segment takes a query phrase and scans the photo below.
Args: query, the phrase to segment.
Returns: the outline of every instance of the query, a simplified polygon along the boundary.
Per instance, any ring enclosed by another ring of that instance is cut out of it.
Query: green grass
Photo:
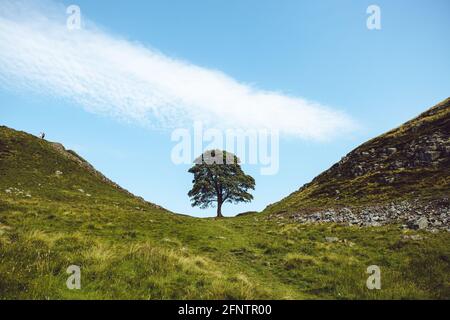
[[[8,299],[66,299],[70,298],[127,299],[258,299],[273,298],[277,299],[354,298],[450,298],[450,266],[449,233],[423,234],[423,241],[402,240],[403,232],[398,227],[356,228],[333,225],[314,225],[280,224],[256,214],[240,218],[216,220],[181,217],[165,213],[91,206],[89,210],[58,204],[41,202],[32,206],[25,203],[13,205],[7,198],[8,209],[1,210],[0,263],[0,297]],[[373,264],[380,266],[382,273],[382,290],[372,291],[365,288],[366,268]],[[82,271],[82,290],[68,290],[65,285],[67,267],[72,264],[79,265]],[[337,237],[343,241],[331,243],[325,241],[326,236]]]
[[[419,233],[425,238],[421,241],[404,240],[401,235],[417,233],[403,230],[398,226],[367,228],[346,227],[331,224],[305,225],[269,220],[267,214],[251,213],[236,218],[218,219],[202,219],[174,214],[130,195],[83,167],[48,143],[24,134],[0,126],[0,299],[411,299],[450,299],[450,233]],[[366,267],[377,264],[381,269],[382,290],[368,290],[366,286]],[[68,290],[66,269],[71,265],[81,266],[81,290]],[[324,237],[338,237],[340,241],[328,243]],[[63,175],[55,175],[56,170],[62,171]]]

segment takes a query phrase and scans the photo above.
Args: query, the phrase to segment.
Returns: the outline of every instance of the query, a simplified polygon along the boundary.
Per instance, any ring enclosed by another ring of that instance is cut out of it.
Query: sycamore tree
[[[192,206],[197,206],[201,208],[206,208],[215,204],[217,207],[217,217],[223,217],[221,210],[223,203],[229,203],[250,202],[254,197],[247,191],[250,189],[254,190],[255,186],[255,182],[254,178],[244,173],[240,165],[240,160],[233,154],[225,151],[217,150],[207,150],[194,161],[194,166],[188,170],[194,175],[193,186],[188,195],[191,199]]]

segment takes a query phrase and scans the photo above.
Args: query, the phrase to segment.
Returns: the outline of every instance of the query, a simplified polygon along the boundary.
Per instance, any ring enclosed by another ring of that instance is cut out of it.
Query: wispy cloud
[[[66,28],[65,6],[48,2],[5,1],[0,2],[0,86],[38,92],[68,99],[93,112],[109,115],[130,121],[167,128],[186,124],[193,120],[202,120],[213,126],[222,127],[261,128],[278,129],[282,133],[308,139],[326,139],[354,127],[353,121],[343,113],[307,100],[273,91],[267,91],[242,83],[219,71],[200,67],[187,62],[171,58],[155,50],[101,30],[83,16],[83,29],[70,31]]]

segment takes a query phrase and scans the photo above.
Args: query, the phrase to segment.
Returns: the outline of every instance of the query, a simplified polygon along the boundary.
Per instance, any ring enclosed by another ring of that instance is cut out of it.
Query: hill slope
[[[399,127],[369,141],[356,148],[344,157],[337,163],[292,194],[278,202],[267,207],[264,212],[275,214],[306,214],[331,208],[348,207],[363,207],[387,204],[394,202],[432,203],[436,206],[444,205],[448,209],[448,199],[450,187],[450,97],[417,117]]]
[[[67,203],[76,203],[81,200],[96,203],[120,201],[126,201],[129,206],[144,206],[162,210],[164,209],[133,195],[110,180],[96,170],[85,160],[73,151],[65,149],[63,145],[46,141],[26,133],[13,130],[0,125],[0,178],[0,187],[8,193],[15,196],[31,200],[35,198],[44,199],[52,201],[63,201]]]
[[[231,219],[201,219],[173,214],[128,193],[104,177],[78,156],[62,147],[21,132],[0,127],[0,299],[231,299],[400,298],[450,298],[449,277],[450,237],[448,232],[429,234],[422,231],[400,230],[397,225],[375,228],[358,228],[330,224],[309,226],[290,222],[269,220],[265,214],[251,213]],[[368,290],[365,286],[367,277],[366,267],[377,263],[382,268],[383,290]],[[67,269],[71,264],[81,267],[81,290],[70,290],[66,287]]]

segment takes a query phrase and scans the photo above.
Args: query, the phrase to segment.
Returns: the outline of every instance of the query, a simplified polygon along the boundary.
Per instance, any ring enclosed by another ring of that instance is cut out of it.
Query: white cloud
[[[221,72],[200,67],[181,60],[173,59],[157,51],[100,30],[82,15],[83,29],[70,31],[66,27],[65,7],[53,3],[17,1],[5,1],[0,2],[0,86],[13,87],[21,90],[38,92],[68,99],[93,112],[109,115],[130,121],[167,128],[171,128],[189,123],[193,120],[202,120],[216,127],[264,128],[277,129],[282,133],[308,139],[326,139],[354,127],[352,120],[342,113],[301,98],[263,90],[239,82]]]

